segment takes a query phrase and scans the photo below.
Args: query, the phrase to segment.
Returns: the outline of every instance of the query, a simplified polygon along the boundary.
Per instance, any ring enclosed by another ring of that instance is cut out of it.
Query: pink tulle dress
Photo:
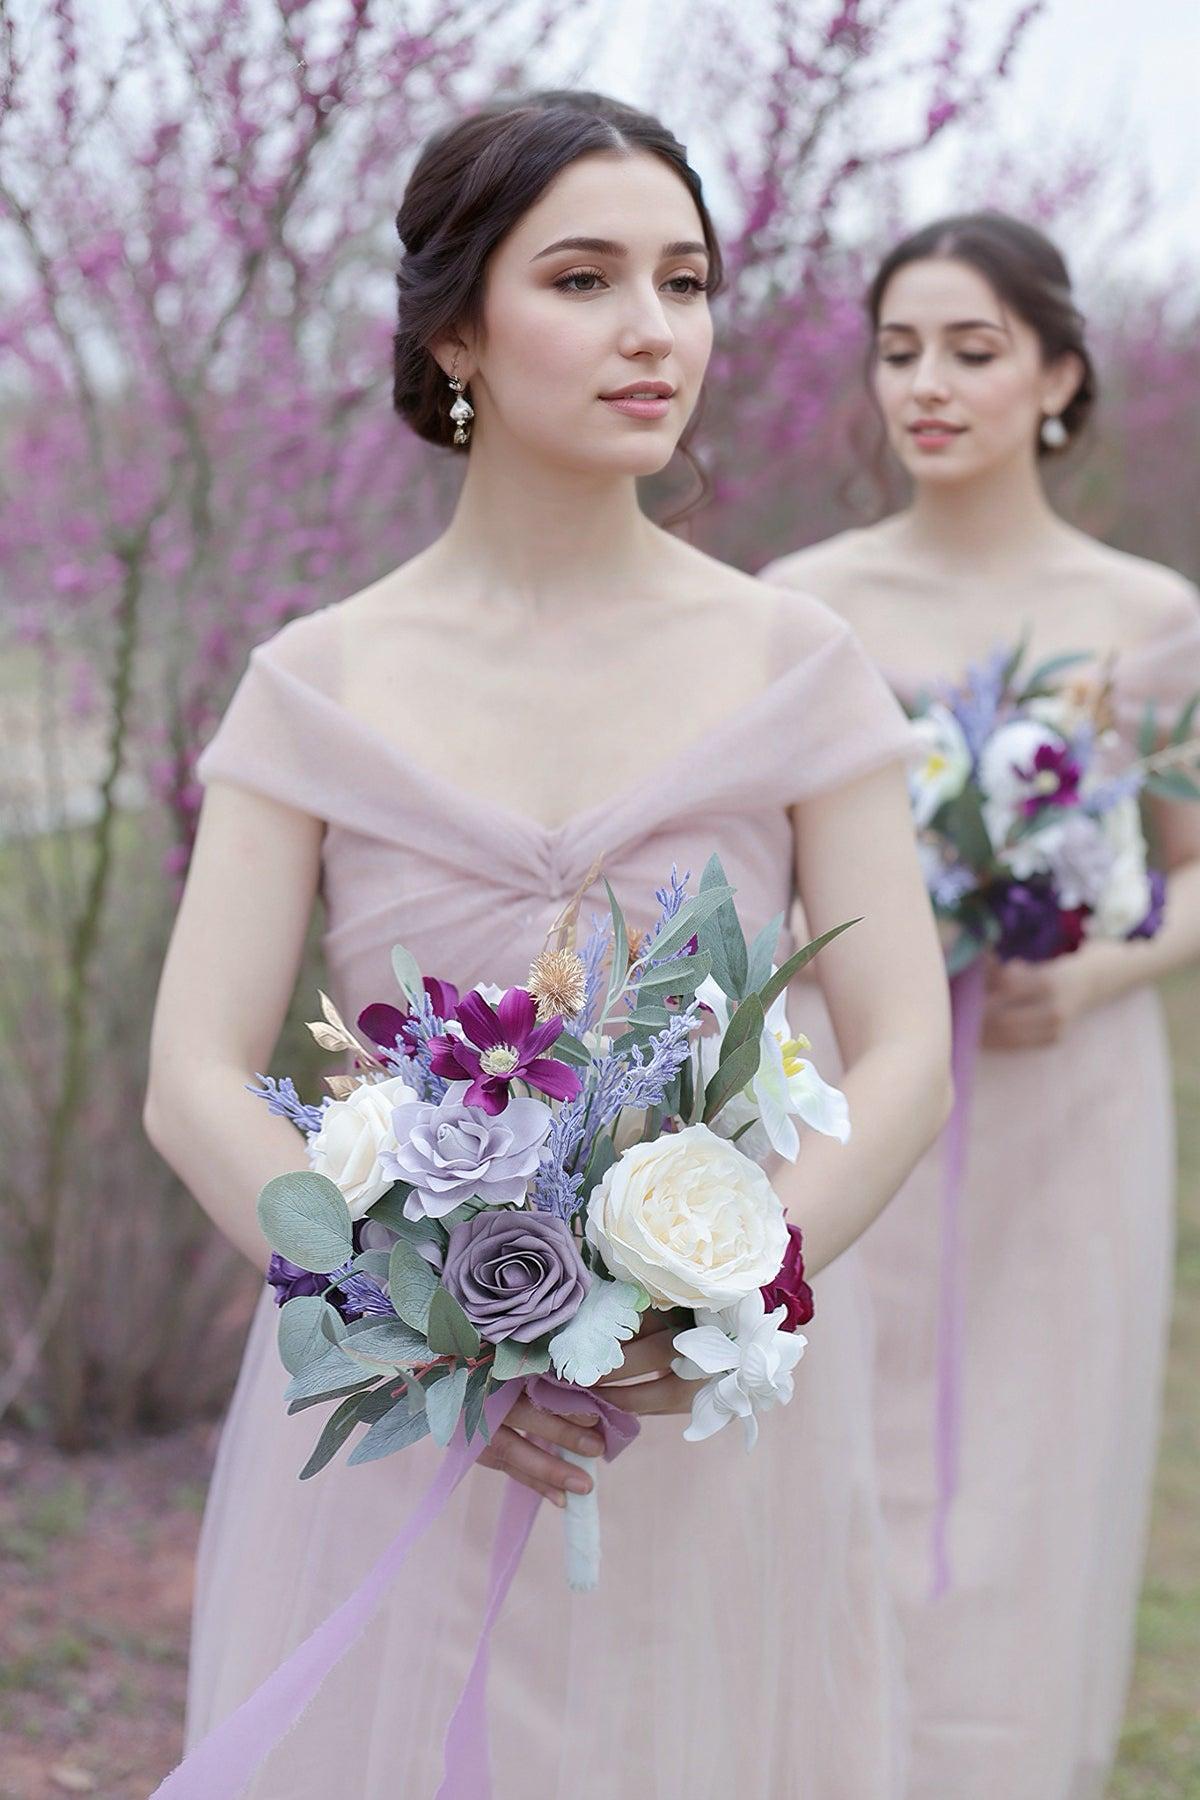
[[[951,1590],[931,1599],[931,1538],[936,1498],[934,1440],[942,1156],[936,1145],[861,1242],[877,1319],[876,1410],[881,1483],[914,1716],[909,1800],[1102,1800],[1127,1695],[1156,1450],[1171,1289],[1175,1163],[1170,1068],[1158,992],[1147,984],[1084,1016],[1052,1048],[979,1052],[962,1211],[964,1333],[959,1491],[950,1515]],[[1169,627],[1117,659],[1117,720],[1131,750],[1147,700],[1167,719],[1200,684],[1200,613],[1184,610]],[[797,1010],[819,1053],[821,1026]],[[917,686],[892,676],[895,690],[914,700]]]
[[[794,1404],[769,1418],[752,1456],[732,1429],[701,1445],[682,1442],[682,1418],[647,1419],[641,1438],[599,1479],[605,1561],[599,1592],[573,1597],[563,1581],[561,1517],[544,1506],[495,1635],[490,1689],[496,1800],[901,1800],[908,1733],[895,1622],[886,1593],[872,1432],[869,1308],[860,1258],[852,1251],[823,1272]],[[725,861],[747,929],[756,930],[793,897],[791,804],[906,754],[906,731],[894,700],[846,627],[819,603],[790,592],[769,595],[772,623],[758,697],[712,722],[627,790],[552,829],[471,798],[359,721],[343,702],[340,608],[296,622],[258,649],[201,766],[202,779],[246,786],[324,820],[325,951],[333,996],[348,1019],[370,1000],[394,997],[389,948],[403,940],[427,970],[459,983],[522,981],[554,917],[599,857],[632,923],[648,924],[672,862],[697,877],[714,848]],[[320,1426],[317,1412],[286,1415],[272,1299],[263,1294],[220,1445],[201,1540],[186,1732],[191,1745],[234,1708],[358,1582],[426,1487],[438,1452],[427,1444],[352,1470],[342,1458],[310,1483],[296,1480]],[[472,1470],[382,1612],[248,1790],[255,1800],[431,1800],[438,1785],[442,1736],[476,1641],[503,1477]],[[598,882],[584,903],[583,920],[605,905]]]

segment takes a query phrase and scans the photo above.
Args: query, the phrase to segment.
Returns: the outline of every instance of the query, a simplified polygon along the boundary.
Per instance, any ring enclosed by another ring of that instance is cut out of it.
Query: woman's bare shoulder
[[[1200,599],[1197,587],[1175,569],[1104,543],[1081,532],[1071,531],[1067,553],[1079,578],[1104,590],[1125,628],[1123,635],[1132,641],[1156,637],[1196,620]]]
[[[839,610],[863,580],[875,580],[887,547],[889,520],[877,525],[849,529],[770,562],[760,572],[761,579],[777,586],[794,587],[819,597]]]

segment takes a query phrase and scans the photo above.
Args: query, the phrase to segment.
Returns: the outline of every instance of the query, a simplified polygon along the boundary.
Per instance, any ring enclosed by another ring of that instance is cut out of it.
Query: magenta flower
[[[409,1011],[385,1002],[375,1002],[363,1009],[357,1017],[357,1027],[377,1046],[393,1051],[401,1040],[409,1053],[417,1048],[418,1041],[413,1032]],[[452,984],[433,977],[424,977],[423,985],[435,1016],[443,1021],[452,1017],[459,1000],[459,990]]]
[[[1021,809],[1025,817],[1033,817],[1045,806],[1067,806],[1079,803],[1079,787],[1082,771],[1069,746],[1044,743],[1038,745],[1029,768],[1015,770],[1021,779],[1033,785],[1034,792],[1021,800]]]
[[[564,1064],[543,1055],[563,1032],[562,1019],[557,1016],[539,1025],[533,996],[520,987],[507,990],[495,1009],[477,992],[468,993],[459,1003],[455,1016],[464,1036],[447,1034],[430,1044],[432,1073],[450,1081],[466,1080],[471,1083],[463,1097],[464,1104],[478,1106],[492,1116],[500,1113],[508,1101],[510,1082],[519,1079],[555,1099],[573,1100],[581,1090],[580,1076]]]

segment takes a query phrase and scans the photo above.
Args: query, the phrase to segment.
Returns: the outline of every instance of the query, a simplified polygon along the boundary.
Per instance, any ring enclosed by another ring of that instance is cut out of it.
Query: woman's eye
[[[603,282],[602,272],[595,270],[577,270],[566,273],[555,280],[554,285],[559,291],[581,293],[595,291],[597,285]]]
[[[688,273],[669,278],[664,285],[673,292],[682,296],[689,297],[708,291],[708,282],[697,275]]]
[[[915,352],[896,352],[882,353],[880,360],[890,366],[897,367],[904,366],[915,360]]]
[[[995,359],[995,353],[986,351],[961,351],[959,355],[959,360],[964,363],[973,366],[985,365]]]

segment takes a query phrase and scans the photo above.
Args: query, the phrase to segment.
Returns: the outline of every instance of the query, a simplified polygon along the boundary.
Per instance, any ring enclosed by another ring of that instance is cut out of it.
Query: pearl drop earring
[[[452,442],[457,446],[466,445],[469,441],[474,409],[464,395],[464,384],[454,372],[448,377],[449,386],[456,396],[450,408],[449,417],[456,423]]]
[[[1060,416],[1050,415],[1042,420],[1040,431],[1041,442],[1048,450],[1060,450],[1068,444],[1069,434]]]

